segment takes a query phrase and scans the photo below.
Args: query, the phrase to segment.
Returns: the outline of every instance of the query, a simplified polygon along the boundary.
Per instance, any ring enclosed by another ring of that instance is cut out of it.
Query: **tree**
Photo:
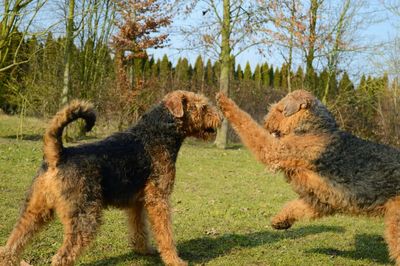
[[[248,81],[252,79],[252,73],[250,65],[250,64],[247,60],[244,72],[243,77],[244,80]]]
[[[262,81],[262,77],[261,68],[258,63],[254,71],[254,78],[255,86],[258,92],[259,91],[261,90]]]
[[[165,13],[167,2],[160,0],[115,0],[117,7],[117,11],[118,19],[122,22],[115,22],[119,31],[112,37],[112,45],[115,51],[116,70],[118,98],[120,112],[119,121],[119,128],[121,129],[124,121],[134,113],[138,103],[135,99],[139,92],[139,87],[132,83],[128,78],[127,63],[133,59],[144,58],[147,56],[146,49],[162,47],[167,38],[168,34],[157,34],[160,28],[166,27],[171,23],[170,16]]]
[[[205,77],[204,68],[204,64],[201,56],[199,55],[196,60],[194,68],[194,72],[193,77],[195,89],[199,91],[204,92],[204,81]]]
[[[213,85],[215,81],[214,80],[214,76],[213,67],[210,59],[208,59],[206,64],[205,73],[205,79],[207,86],[211,86]]]
[[[274,73],[273,80],[273,88],[276,89],[280,89],[281,87],[281,74],[278,68],[279,67],[276,67],[274,72],[272,73]]]
[[[264,63],[261,67],[262,82],[262,86],[266,88],[269,88],[270,86],[270,78],[269,67],[267,63]]]
[[[115,3],[111,0],[83,0],[76,2],[77,15],[75,14],[74,24],[79,26],[76,32],[78,42],[75,42],[81,50],[78,67],[79,71],[77,86],[79,86],[79,97],[84,98],[89,98],[97,102],[106,89],[106,84],[108,79],[114,75],[110,63],[110,50],[108,44],[111,33],[114,27],[115,13]]]
[[[184,45],[192,50],[204,51],[205,54],[219,62],[220,71],[214,73],[218,73],[219,91],[229,94],[229,90],[231,77],[230,76],[233,72],[232,63],[236,56],[249,48],[261,44],[261,40],[256,40],[254,17],[254,5],[248,1],[241,0],[237,1],[225,0],[192,0],[190,1],[179,1],[183,6],[184,10],[189,10],[184,14],[187,16],[196,12],[202,12],[202,16],[200,20],[196,19],[195,23],[181,27],[181,33],[188,42]],[[227,144],[227,140],[228,122],[224,120],[218,132],[215,143],[218,148],[225,148]],[[188,49],[184,47],[178,47],[178,49]]]
[[[41,9],[47,1],[45,0],[38,1],[30,0],[4,0],[1,6],[4,8],[4,12],[0,15],[0,72],[5,71],[17,65],[22,64],[27,62],[27,60],[22,61],[18,61],[17,56],[23,42],[29,33],[32,23]],[[13,40],[18,40],[15,49],[11,49],[10,45]],[[28,22],[24,23],[24,18],[28,18]]]
[[[171,64],[166,54],[162,58],[160,65],[160,71],[161,89],[162,94],[163,96],[166,92],[166,87],[167,87],[169,83],[170,85],[172,72]]]
[[[354,85],[346,71],[345,71],[342,76],[342,77],[339,82],[338,87],[338,95],[343,96],[347,99],[353,98],[355,90],[355,89]]]
[[[260,18],[259,20],[262,25],[265,25],[262,31],[268,36],[266,38],[277,47],[286,64],[287,71],[285,77],[286,81],[282,81],[289,92],[293,89],[291,85],[292,79],[291,72],[292,74],[293,55],[294,51],[303,47],[305,40],[304,32],[306,27],[305,24],[305,16],[301,1],[291,0],[274,0],[270,1],[258,1],[260,8]]]
[[[45,31],[39,31],[35,32],[31,30],[33,24],[42,8],[48,0],[3,0],[0,5],[3,11],[0,15],[0,107],[5,110],[10,109],[11,112],[14,108],[8,100],[8,97],[14,94],[13,89],[9,87],[13,81],[13,71],[16,67],[26,63],[39,51],[26,50],[24,56],[20,56],[21,50],[29,36],[36,35],[36,39],[40,36],[45,35]]]
[[[61,104],[64,105],[68,102],[69,95],[71,84],[71,76],[70,76],[72,60],[73,46],[75,31],[78,30],[74,27],[75,5],[75,0],[69,0],[68,14],[67,19],[66,28],[65,49],[65,53],[64,76],[64,80],[62,93],[61,98]]]

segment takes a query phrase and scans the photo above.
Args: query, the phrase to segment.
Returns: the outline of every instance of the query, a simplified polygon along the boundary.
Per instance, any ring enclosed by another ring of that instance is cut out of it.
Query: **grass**
[[[370,218],[339,216],[329,217],[310,222],[299,222],[287,231],[275,231],[269,226],[270,219],[288,200],[297,198],[281,175],[266,172],[261,164],[257,163],[248,151],[239,145],[223,151],[214,148],[210,145],[189,140],[181,149],[177,165],[177,176],[172,201],[174,215],[173,224],[175,237],[180,255],[192,265],[391,265],[383,237],[383,220],[379,218]],[[26,119],[24,140],[14,140],[18,118],[5,116],[0,116],[0,245],[4,244],[19,214],[19,209],[31,180],[42,158],[42,145],[41,138],[45,125],[41,120]],[[104,212],[104,222],[94,243],[79,260],[78,265],[162,265],[159,256],[139,256],[130,251],[127,241],[127,231],[125,217],[120,210],[111,209]],[[52,255],[56,252],[62,241],[62,228],[57,220],[36,236],[22,257],[35,265],[49,265]]]

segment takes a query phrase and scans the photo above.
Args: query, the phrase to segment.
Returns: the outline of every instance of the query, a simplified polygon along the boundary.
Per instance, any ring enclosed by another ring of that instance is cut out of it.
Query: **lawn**
[[[209,143],[202,143],[190,140],[182,146],[177,163],[177,175],[174,192],[172,197],[174,234],[180,255],[192,265],[391,265],[383,236],[384,226],[382,218],[373,218],[338,216],[329,217],[312,222],[306,221],[297,223],[288,231],[275,231],[270,226],[270,218],[289,200],[296,199],[295,195],[281,175],[267,172],[261,164],[255,161],[251,154],[239,144],[225,150],[218,150]],[[19,210],[28,187],[42,157],[42,146],[41,137],[45,125],[41,120],[27,119],[24,125],[24,140],[15,140],[18,117],[0,116],[0,246],[4,244],[19,214]],[[104,222],[95,241],[80,259],[77,265],[162,265],[159,256],[140,256],[130,251],[127,239],[127,228],[124,214],[119,210],[111,209],[104,212]],[[23,254],[24,259],[34,265],[49,265],[52,255],[56,252],[62,241],[62,228],[57,220],[37,235]],[[101,134],[94,132],[95,137]]]

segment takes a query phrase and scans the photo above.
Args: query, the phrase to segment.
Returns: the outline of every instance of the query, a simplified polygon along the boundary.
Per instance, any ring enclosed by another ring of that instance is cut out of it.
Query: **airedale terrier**
[[[102,141],[65,148],[62,143],[62,133],[65,126],[78,118],[86,120],[87,131],[92,128],[96,118],[91,104],[76,100],[57,113],[51,122],[44,136],[44,160],[34,180],[21,215],[6,244],[0,251],[0,266],[17,265],[22,251],[28,241],[39,229],[53,218],[53,212],[58,215],[64,227],[64,242],[52,260],[52,265],[73,265],[80,253],[92,241],[101,222],[102,210],[109,206],[125,209],[128,217],[131,242],[135,251],[144,254],[152,252],[146,226],[148,217],[161,257],[166,265],[188,265],[178,255],[173,239],[169,198],[173,188],[175,177],[175,165],[180,147],[186,137],[191,136],[207,140],[214,136],[222,118],[221,114],[209,102],[204,96],[184,91],[175,91],[166,95],[161,102],[143,115],[137,124],[123,132],[113,134]]]
[[[340,129],[332,115],[324,105],[308,91],[299,90],[291,93],[272,106],[265,118],[264,128],[255,122],[248,114],[243,111],[231,100],[222,94],[217,95],[217,99],[222,112],[232,125],[241,138],[243,142],[254,154],[256,158],[269,167],[282,170],[287,180],[299,196],[297,200],[288,203],[272,220],[272,227],[276,229],[288,229],[298,220],[304,218],[316,219],[320,217],[337,213],[356,215],[362,214],[385,217],[386,228],[385,237],[389,247],[390,255],[400,266],[400,150],[384,145],[361,139]]]

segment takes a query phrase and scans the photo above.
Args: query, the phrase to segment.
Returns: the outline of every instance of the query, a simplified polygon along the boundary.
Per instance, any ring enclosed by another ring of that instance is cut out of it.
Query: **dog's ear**
[[[168,109],[175,117],[179,118],[183,117],[184,113],[184,105],[186,102],[186,97],[183,93],[177,92],[173,93],[171,93],[167,95],[164,99],[164,101],[165,105]]]
[[[296,113],[302,109],[306,109],[309,108],[310,104],[309,100],[305,98],[290,98],[288,99],[287,99],[284,105],[283,113],[285,117],[288,117]]]

